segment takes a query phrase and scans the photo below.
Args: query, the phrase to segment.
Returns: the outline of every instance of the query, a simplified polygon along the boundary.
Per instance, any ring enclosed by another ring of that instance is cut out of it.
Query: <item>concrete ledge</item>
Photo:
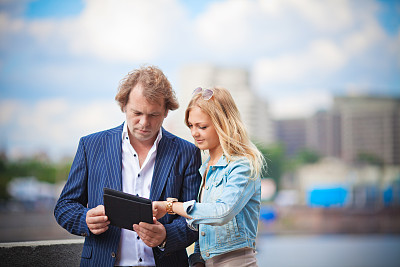
[[[30,242],[0,243],[0,265],[3,266],[79,266],[84,239],[69,239],[65,240],[38,241]]]

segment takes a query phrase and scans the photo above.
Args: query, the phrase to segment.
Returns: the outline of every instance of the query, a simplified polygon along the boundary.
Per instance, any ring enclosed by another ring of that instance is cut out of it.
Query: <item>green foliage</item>
[[[299,151],[294,158],[288,158],[286,155],[286,150],[284,144],[280,143],[276,143],[268,146],[263,146],[259,145],[257,146],[260,151],[264,156],[268,165],[266,169],[262,173],[262,178],[271,178],[275,181],[278,191],[280,188],[280,183],[282,176],[286,173],[294,172],[298,167],[302,165],[311,163],[315,163],[319,161],[320,157],[316,152],[310,150],[304,149]]]
[[[275,182],[278,189],[279,187],[280,180],[284,172],[285,166],[285,148],[283,144],[274,144],[269,146],[258,146],[258,148],[262,154],[263,154],[267,164],[266,168],[264,168],[261,177],[266,178],[272,178]]]
[[[15,161],[9,161],[4,157],[0,157],[0,199],[5,199],[9,198],[7,191],[7,184],[14,178],[19,177],[23,177],[34,176],[40,181],[51,183],[55,183],[67,179],[68,174],[71,166],[71,162],[55,163],[51,163],[42,161],[32,158],[23,160]]]
[[[379,166],[383,166],[384,163],[382,159],[374,154],[370,153],[363,152],[359,153],[357,158],[357,162],[362,163],[364,163]]]
[[[319,161],[320,157],[317,153],[308,149],[303,149],[299,151],[298,151],[296,155],[296,158],[300,165],[301,164],[306,164],[315,163]]]

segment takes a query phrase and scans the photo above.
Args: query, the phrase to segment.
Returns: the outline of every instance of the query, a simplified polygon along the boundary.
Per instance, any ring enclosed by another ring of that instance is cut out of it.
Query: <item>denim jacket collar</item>
[[[212,166],[219,167],[226,167],[229,163],[229,162],[224,154],[223,154],[216,164]],[[210,160],[210,157],[207,158],[207,159],[202,165],[199,170],[201,176],[203,176],[206,169]]]

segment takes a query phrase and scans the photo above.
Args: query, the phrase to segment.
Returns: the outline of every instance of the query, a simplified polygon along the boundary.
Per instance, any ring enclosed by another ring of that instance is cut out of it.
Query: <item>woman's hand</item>
[[[162,218],[167,212],[166,209],[166,201],[154,201],[152,202],[153,212],[153,216],[157,218],[158,219]]]

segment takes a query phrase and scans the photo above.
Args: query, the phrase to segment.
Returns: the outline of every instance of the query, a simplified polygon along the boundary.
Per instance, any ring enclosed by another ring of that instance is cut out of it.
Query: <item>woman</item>
[[[182,203],[172,198],[167,198],[167,201],[159,201],[153,202],[153,213],[158,218],[162,217],[167,213],[172,214],[176,213],[187,218],[188,227],[199,231],[199,241],[196,242],[195,251],[189,258],[192,266],[204,266],[202,262],[207,266],[257,266],[255,254],[255,244],[260,208],[260,199],[261,191],[260,174],[264,161],[263,157],[249,138],[240,117],[239,112],[233,99],[229,92],[223,88],[203,89],[199,87],[195,89],[191,100],[185,112],[185,123],[189,128],[197,146],[202,150],[208,150],[210,156],[203,164],[199,170],[203,177],[197,202],[194,200]]]

